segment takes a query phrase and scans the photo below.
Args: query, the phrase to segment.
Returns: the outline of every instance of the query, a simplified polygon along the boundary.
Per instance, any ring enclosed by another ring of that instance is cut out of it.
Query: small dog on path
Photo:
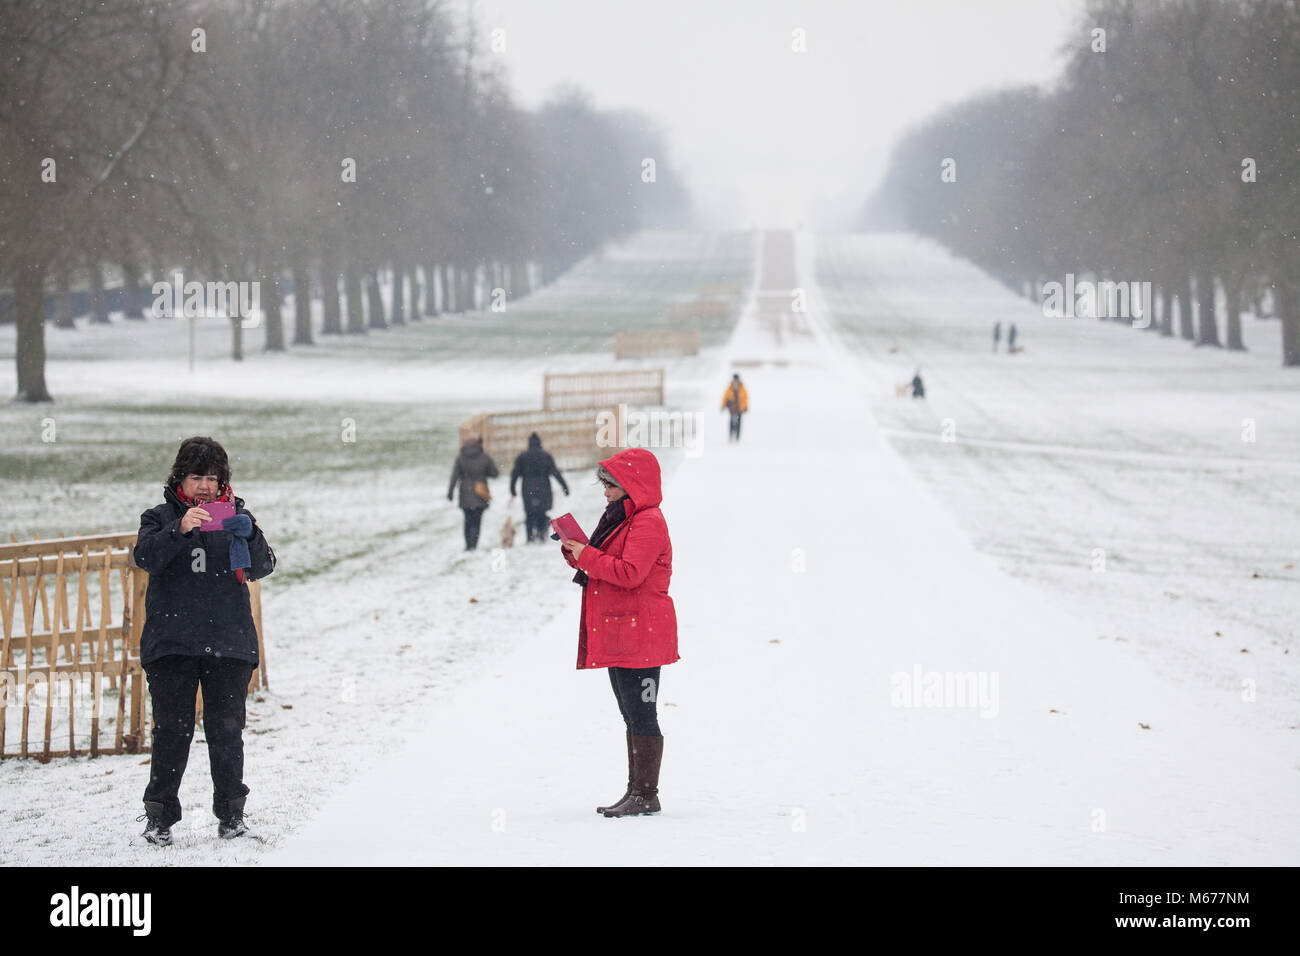
[[[516,530],[511,516],[507,516],[506,521],[501,530],[501,546],[504,548],[512,548],[514,544]]]

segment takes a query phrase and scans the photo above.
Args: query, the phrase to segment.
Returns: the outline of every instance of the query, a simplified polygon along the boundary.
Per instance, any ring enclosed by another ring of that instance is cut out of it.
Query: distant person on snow
[[[918,369],[914,374],[912,381],[911,379],[912,395],[914,399],[925,397],[924,385]]]
[[[458,481],[460,485],[459,506],[464,512],[464,534],[467,551],[476,549],[483,512],[489,505],[490,493],[486,480],[499,474],[494,462],[484,451],[482,438],[477,436],[468,440],[462,448],[454,464],[447,496],[450,502]]]
[[[730,424],[729,441],[740,441],[741,416],[748,410],[748,400],[747,391],[740,379],[739,373],[735,373],[732,380],[725,390],[721,407],[729,411],[730,415]]]
[[[219,822],[218,837],[229,840],[247,834],[243,811],[249,789],[243,782],[244,758],[242,736],[246,718],[245,701],[252,674],[259,663],[257,636],[246,582],[270,575],[277,561],[259,526],[231,488],[228,453],[211,437],[193,437],[182,442],[163,488],[165,502],[143,513],[132,558],[149,575],[139,656],[146,675],[153,714],[152,749],[148,782],[143,797],[147,827],[142,836],[153,845],[169,845],[172,841],[171,826],[182,818],[179,790],[193,738],[197,693],[201,687],[204,701],[203,724],[213,784],[213,811]],[[219,505],[228,516],[215,528],[216,519]],[[213,523],[212,530],[201,530],[203,523]]]
[[[548,518],[547,513],[552,505],[551,477],[557,479],[567,497],[570,491],[552,456],[542,448],[540,436],[534,432],[529,437],[529,448],[516,458],[510,479],[510,491],[512,499],[516,497],[517,482],[522,479],[528,543],[545,541]]]
[[[1013,354],[1017,351],[1016,347],[1017,329],[1014,323],[1012,323],[1009,328],[1008,339],[1008,351]]]
[[[997,352],[1001,336],[1001,326],[1000,321],[995,323],[993,331],[993,352]]]
[[[570,539],[561,541],[562,554],[569,565],[578,569],[572,581],[582,586],[577,669],[607,667],[618,706],[625,723],[629,778],[625,794],[613,804],[595,809],[608,817],[659,813],[658,782],[663,746],[656,709],[661,667],[679,660],[675,608],[668,591],[672,568],[672,546],[662,511],[660,463],[648,449],[630,448],[601,461],[596,475],[603,485],[607,506],[586,545]]]

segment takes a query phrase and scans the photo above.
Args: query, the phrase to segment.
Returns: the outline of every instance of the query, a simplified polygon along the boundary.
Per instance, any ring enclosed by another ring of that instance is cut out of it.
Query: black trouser
[[[465,519],[464,524],[464,536],[467,549],[476,549],[480,531],[481,521],[484,508],[464,508]]]
[[[649,668],[628,668],[608,667],[611,684],[628,731],[635,736],[662,736],[657,720],[656,700],[659,689],[660,666]]]
[[[152,705],[154,722],[150,779],[142,799],[163,804],[162,825],[169,826],[182,818],[178,792],[187,763],[194,730],[197,692],[201,685],[203,692],[203,723],[214,789],[213,812],[220,819],[227,819],[229,801],[248,795],[249,789],[243,782],[243,751],[242,734],[245,724],[245,699],[254,666],[250,662],[235,659],[200,656],[169,655],[152,662],[145,668]]]
[[[525,510],[526,519],[527,539],[530,542],[534,540],[545,541],[548,522],[545,510]]]
[[[737,440],[740,438],[740,430],[742,413],[732,411],[730,419],[730,438]]]

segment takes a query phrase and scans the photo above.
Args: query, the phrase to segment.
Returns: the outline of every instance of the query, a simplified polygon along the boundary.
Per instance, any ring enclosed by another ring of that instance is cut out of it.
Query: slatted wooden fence
[[[0,651],[0,758],[70,756],[149,751],[147,692],[139,656],[148,574],[131,560],[137,533],[127,533],[38,540],[0,545],[0,621],[4,626]],[[259,584],[248,584],[262,662],[249,687],[267,686]],[[103,715],[105,698],[115,698],[115,714]],[[20,724],[11,750],[10,723]],[[57,696],[67,690],[66,715]],[[67,749],[55,748],[66,733]]]
[[[632,406],[662,405],[664,401],[664,368],[582,373],[546,374],[544,382],[543,409],[547,411],[578,409],[609,409],[621,404]]]
[[[669,308],[669,318],[674,320],[705,319],[719,319],[725,317],[732,306],[728,299],[712,297],[710,298],[701,298],[688,302],[675,304]]]
[[[615,360],[630,358],[697,355],[700,348],[700,330],[685,330],[663,329],[657,330],[634,331],[617,333],[615,337]]]
[[[485,451],[492,458],[503,474],[508,474],[516,456],[528,448],[528,438],[534,431],[538,434],[544,448],[553,456],[560,471],[587,468],[613,453],[614,449],[600,444],[601,421],[613,421],[613,434],[618,435],[619,417],[625,410],[617,406],[607,409],[531,410],[479,414],[460,425],[461,445],[474,436],[482,437]]]

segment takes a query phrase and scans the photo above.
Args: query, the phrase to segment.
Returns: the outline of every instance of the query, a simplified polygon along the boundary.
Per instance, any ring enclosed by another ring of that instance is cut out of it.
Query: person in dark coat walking
[[[245,698],[252,674],[259,662],[257,636],[246,582],[260,579],[275,570],[275,555],[243,500],[233,495],[227,454],[220,444],[208,437],[193,437],[182,442],[163,489],[164,503],[142,513],[133,558],[149,574],[140,652],[153,708],[152,752],[149,781],[143,796],[147,828],[143,835],[150,844],[167,845],[172,841],[170,829],[182,816],[178,794],[194,731],[197,691],[202,687],[204,703],[203,722],[214,789],[213,812],[219,821],[218,836],[229,839],[248,832],[243,817],[248,788],[244,783],[242,734],[245,724]],[[216,501],[232,506],[235,514],[224,519],[221,530],[201,530],[199,526],[213,518],[207,509]]]
[[[529,437],[529,448],[516,458],[510,480],[510,491],[512,499],[516,496],[517,482],[522,478],[527,537],[527,542],[545,542],[548,522],[547,514],[553,503],[551,483],[552,476],[558,481],[567,497],[570,492],[564,478],[556,466],[553,457],[542,448],[540,437],[535,431]]]
[[[998,320],[993,329],[993,351],[996,352],[1000,343],[1001,333],[1001,324]]]
[[[1008,340],[1008,352],[1014,354],[1017,350],[1016,341],[1018,334],[1017,328],[1013,322],[1009,327]]]
[[[925,398],[925,391],[923,382],[918,369],[915,373],[911,381],[912,391],[912,398]]]
[[[468,440],[462,448],[454,464],[446,499],[451,501],[458,482],[460,484],[459,506],[464,512],[464,524],[465,550],[475,550],[479,536],[482,516],[491,499],[486,479],[500,475],[494,462],[484,451],[482,438],[476,436]]]

